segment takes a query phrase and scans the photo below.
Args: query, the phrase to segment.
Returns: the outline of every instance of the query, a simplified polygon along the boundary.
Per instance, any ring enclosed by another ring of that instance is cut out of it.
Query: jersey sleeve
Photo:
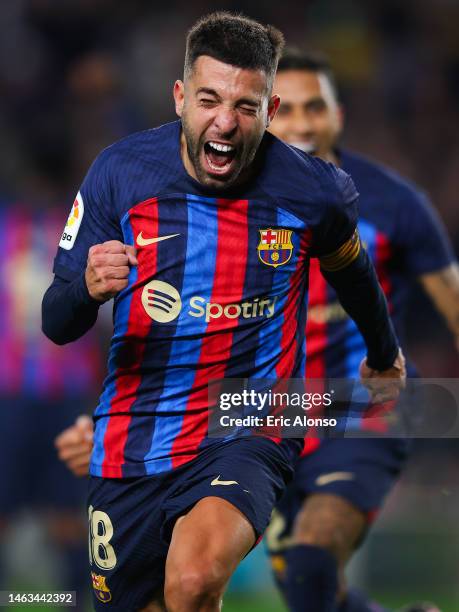
[[[413,191],[401,206],[399,243],[402,245],[405,270],[410,274],[416,276],[440,270],[448,266],[455,260],[454,252],[445,228],[436,211],[425,194]]]
[[[112,198],[112,187],[110,179],[110,160],[106,150],[94,162],[88,172],[75,199],[60,240],[57,254],[55,258],[53,271],[58,276],[67,280],[72,280],[85,269],[89,248],[94,245],[110,240],[118,240],[123,241],[123,236]]]
[[[335,176],[335,184],[337,188],[337,195],[331,197],[323,217],[322,221],[317,229],[313,247],[313,256],[318,257],[321,261],[335,269],[342,267],[350,263],[349,255],[353,253],[357,256],[360,245],[356,231],[358,216],[358,195],[351,177],[341,170],[333,167],[333,172]]]

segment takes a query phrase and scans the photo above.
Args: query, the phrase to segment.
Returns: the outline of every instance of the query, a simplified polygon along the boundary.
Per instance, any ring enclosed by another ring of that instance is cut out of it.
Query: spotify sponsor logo
[[[166,323],[174,320],[180,313],[182,303],[178,291],[171,285],[162,281],[154,280],[144,286],[141,299],[143,306],[147,314],[155,321],[161,323]]]
[[[260,318],[270,318],[274,315],[277,298],[257,298],[239,303],[222,304],[208,301],[203,296],[192,296],[189,301],[187,315],[196,318],[204,318],[207,324],[211,319],[232,319],[241,318],[245,319]],[[150,318],[159,323],[167,323],[176,319],[182,310],[182,300],[177,290],[171,285],[163,281],[153,280],[144,287],[141,298],[143,307]]]

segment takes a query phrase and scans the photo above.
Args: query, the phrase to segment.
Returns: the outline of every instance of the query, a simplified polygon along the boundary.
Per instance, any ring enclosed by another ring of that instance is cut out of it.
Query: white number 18
[[[113,546],[109,543],[113,535],[113,526],[108,514],[102,511],[96,510],[90,505],[88,509],[89,527],[89,559],[91,566],[94,562],[100,569],[109,570],[116,566],[117,560]]]

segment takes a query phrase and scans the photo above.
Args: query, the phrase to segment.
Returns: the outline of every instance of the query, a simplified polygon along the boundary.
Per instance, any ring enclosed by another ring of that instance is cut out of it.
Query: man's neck
[[[333,149],[328,152],[327,153],[324,157],[325,160],[330,162],[339,167],[340,165],[340,161],[339,156],[336,150],[334,149]]]

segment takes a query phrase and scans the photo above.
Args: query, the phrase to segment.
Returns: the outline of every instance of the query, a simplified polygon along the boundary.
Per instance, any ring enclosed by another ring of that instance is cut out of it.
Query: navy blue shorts
[[[317,450],[301,458],[296,464],[294,477],[276,508],[276,517],[266,539],[267,550],[283,565],[279,559],[284,548],[281,542],[288,542],[297,515],[301,508],[306,497],[316,493],[325,493],[334,494],[345,499],[365,514],[369,525],[380,509],[385,497],[397,479],[408,455],[408,444],[406,440],[400,439],[366,438],[341,439],[323,439]]]
[[[296,465],[294,478],[291,485],[303,497],[313,493],[332,493],[344,498],[368,516],[370,520],[373,514],[379,510],[385,497],[399,475],[408,455],[408,443],[402,439],[366,438],[346,438],[344,439],[324,439],[316,451],[301,458]]]
[[[77,479],[58,458],[54,442],[55,437],[64,429],[71,425],[89,402],[89,398],[65,399],[50,401],[21,397],[1,397],[0,402],[2,408],[0,434],[0,465],[5,466],[2,471],[2,484],[0,488],[0,516],[16,515],[22,508],[57,509],[61,511],[82,512],[83,518],[88,483],[83,479]]]
[[[110,601],[110,611],[128,612],[142,608],[159,592],[162,596],[166,558],[174,524],[179,517],[187,513],[199,500],[210,496],[223,498],[239,509],[253,526],[256,536],[260,536],[268,524],[273,507],[281,496],[293,472],[291,463],[282,449],[269,440],[261,438],[243,438],[207,448],[195,460],[173,471],[162,475],[123,479],[90,478],[89,495],[89,507],[91,531],[92,578],[95,610],[107,610],[106,602]],[[220,481],[235,481],[234,485],[219,485]]]

